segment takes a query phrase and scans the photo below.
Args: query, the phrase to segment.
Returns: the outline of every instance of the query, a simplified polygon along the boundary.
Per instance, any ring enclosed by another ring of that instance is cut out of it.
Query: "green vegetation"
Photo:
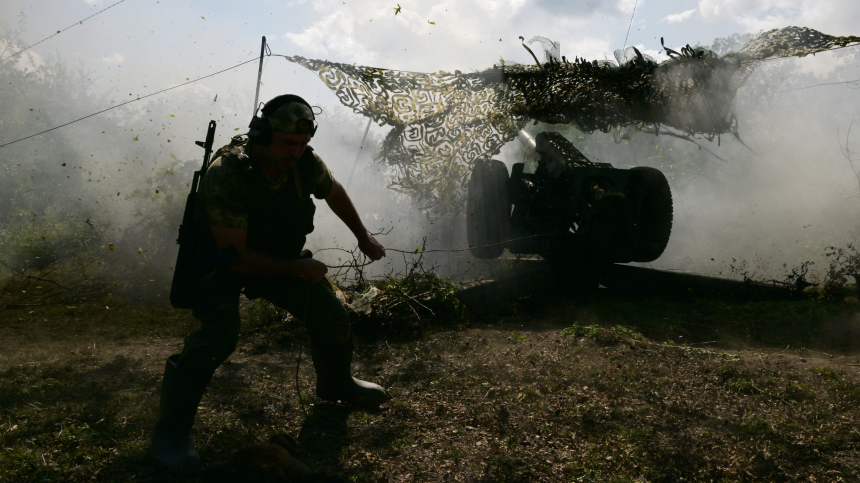
[[[410,273],[405,277],[397,279],[387,279],[375,285],[392,298],[398,298],[408,304],[410,300],[419,305],[424,307],[434,315],[437,313],[433,309],[441,311],[440,316],[444,318],[461,314],[463,307],[456,295],[456,287],[449,279],[441,277],[434,272]]]
[[[56,130],[38,137],[0,147],[0,190],[4,195],[0,208],[0,277],[22,287],[18,303],[31,304],[66,295],[82,296],[110,289],[114,294],[131,288],[130,298],[144,300],[163,299],[176,253],[175,238],[192,172],[201,162],[184,160],[172,151],[170,123],[158,122],[164,100],[152,100],[135,105],[134,109],[109,111],[71,129]],[[116,102],[107,94],[96,94],[91,74],[52,56],[40,57],[26,53],[0,65],[0,82],[4,87],[4,115],[0,121],[1,142],[10,142],[100,110]],[[18,36],[24,27],[22,22],[17,31],[0,26],[0,43],[8,53],[25,44]],[[31,290],[40,291],[30,297]]]

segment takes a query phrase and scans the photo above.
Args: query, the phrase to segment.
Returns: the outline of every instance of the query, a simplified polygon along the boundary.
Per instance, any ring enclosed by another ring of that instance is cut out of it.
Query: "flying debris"
[[[586,132],[626,129],[672,132],[687,136],[702,136],[709,140],[726,132],[738,137],[732,102],[736,93],[759,63],[771,58],[795,56],[799,57],[860,43],[860,36],[835,37],[804,27],[790,27],[764,32],[751,40],[739,51],[720,56],[708,50],[686,46],[677,51],[666,49],[670,59],[660,63],[631,47],[616,52],[616,60],[589,61],[576,57],[572,63],[560,55],[559,44],[540,37],[530,40],[543,43],[547,61],[533,65],[504,63],[476,73],[453,72],[419,73],[353,65],[293,56],[285,58],[317,73],[344,105],[382,125],[393,126],[384,140],[382,158],[395,171],[391,188],[412,195],[422,207],[441,213],[460,211],[465,201],[470,169],[477,160],[491,158],[531,120],[570,124]]]

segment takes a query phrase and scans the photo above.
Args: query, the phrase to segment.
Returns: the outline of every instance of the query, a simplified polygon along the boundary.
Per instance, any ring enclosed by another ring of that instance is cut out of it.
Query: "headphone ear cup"
[[[271,142],[273,134],[269,121],[266,117],[262,117],[254,116],[249,125],[248,137],[256,144],[262,146],[268,146]]]

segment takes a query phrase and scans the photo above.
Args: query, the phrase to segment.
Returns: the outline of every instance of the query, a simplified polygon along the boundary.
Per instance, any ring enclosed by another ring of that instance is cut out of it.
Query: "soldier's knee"
[[[351,339],[351,324],[349,314],[338,300],[334,296],[321,299],[318,303],[308,315],[307,326],[311,336],[320,340],[325,340],[329,343],[338,346],[342,346],[348,344]]]
[[[239,322],[237,313],[236,318],[230,317],[215,318],[203,321],[205,326],[200,330],[194,332],[185,338],[185,345],[182,358],[184,363],[190,364],[202,370],[209,370],[213,371],[219,366],[230,356],[237,346],[239,334]]]
[[[231,337],[222,337],[214,340],[210,346],[211,362],[215,367],[219,366],[235,351],[238,341],[238,335]]]

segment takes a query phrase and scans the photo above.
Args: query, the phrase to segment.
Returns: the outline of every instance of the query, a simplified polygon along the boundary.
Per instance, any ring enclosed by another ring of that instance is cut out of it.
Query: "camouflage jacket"
[[[334,181],[330,171],[322,159],[308,146],[301,158],[275,183],[270,182],[259,169],[253,159],[246,154],[245,142],[235,141],[216,152],[214,159],[199,187],[196,215],[203,234],[204,244],[214,249],[214,241],[209,225],[248,229],[247,247],[279,258],[298,258],[307,234],[313,231],[314,204],[311,198],[324,199],[331,191]]]

